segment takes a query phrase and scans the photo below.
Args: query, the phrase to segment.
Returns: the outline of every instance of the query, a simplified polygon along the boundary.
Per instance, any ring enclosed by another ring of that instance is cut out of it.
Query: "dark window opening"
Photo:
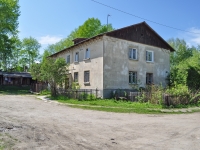
[[[78,72],[74,72],[74,82],[78,82]]]
[[[153,84],[153,74],[151,73],[146,73],[146,84]]]
[[[88,71],[84,71],[84,82],[90,82],[89,78],[90,80],[90,72]]]

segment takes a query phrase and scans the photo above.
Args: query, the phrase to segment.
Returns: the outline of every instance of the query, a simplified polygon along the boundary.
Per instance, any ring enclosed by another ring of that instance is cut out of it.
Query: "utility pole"
[[[107,18],[107,33],[108,31],[108,18],[110,15],[108,13]]]

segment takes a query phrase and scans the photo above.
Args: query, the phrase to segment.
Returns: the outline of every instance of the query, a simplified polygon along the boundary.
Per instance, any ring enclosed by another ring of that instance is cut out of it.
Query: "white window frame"
[[[75,57],[74,62],[79,62],[79,52],[75,52]]]
[[[130,48],[129,51],[128,56],[129,54],[129,59],[133,60],[137,60],[137,49],[135,48]],[[134,54],[134,49],[135,51],[135,58],[133,58]]]
[[[128,80],[129,80],[129,84],[137,84],[137,72],[136,71],[129,71],[129,77]],[[130,74],[132,73],[132,75],[131,75],[131,79],[130,79]],[[134,80],[136,80],[134,81]],[[134,74],[134,75],[133,75]],[[134,78],[133,78],[134,77]],[[130,81],[131,80],[131,81]]]
[[[88,70],[87,71],[84,71],[84,83],[90,83],[90,71]],[[86,73],[88,73],[88,78],[86,79]],[[88,79],[88,80],[87,80]]]
[[[70,55],[67,55],[66,59],[66,63],[69,63],[70,65]]]
[[[90,59],[90,49],[88,47],[85,51],[85,57],[86,61],[88,59]]]
[[[146,50],[146,62],[154,62],[154,51]],[[148,60],[148,56],[147,55],[148,53],[152,53],[152,60]]]

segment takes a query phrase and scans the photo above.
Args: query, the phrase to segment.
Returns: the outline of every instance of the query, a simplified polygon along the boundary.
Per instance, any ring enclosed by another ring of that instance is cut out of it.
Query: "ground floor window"
[[[69,87],[69,78],[66,78],[65,81],[65,89],[68,89]]]
[[[74,72],[74,82],[78,82],[78,72]]]
[[[129,71],[129,84],[136,84],[137,82],[137,72],[131,71]]]
[[[152,84],[153,82],[153,74],[151,73],[146,73],[146,84]]]
[[[88,71],[84,71],[84,82],[90,82],[90,72]]]

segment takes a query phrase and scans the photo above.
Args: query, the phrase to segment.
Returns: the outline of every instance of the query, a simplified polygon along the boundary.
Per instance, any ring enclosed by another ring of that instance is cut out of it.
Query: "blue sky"
[[[159,25],[146,20],[137,18],[112,9],[101,5],[90,0],[19,0],[21,14],[19,18],[19,35],[20,39],[31,36],[37,39],[42,45],[40,52],[41,54],[44,48],[49,44],[53,44],[64,38],[68,36],[72,30],[83,24],[87,19],[92,17],[100,19],[103,25],[107,23],[107,14],[110,14],[109,21],[115,29],[117,29],[141,22],[145,21],[162,37],[166,40],[170,38],[177,38],[185,39],[188,45],[200,45],[200,21],[199,17],[200,11],[199,7],[200,5],[200,1],[198,0],[138,0],[95,0],[97,1],[116,8],[134,15],[151,20],[155,22],[176,28],[189,31],[194,33],[183,32],[178,30],[176,30]]]

